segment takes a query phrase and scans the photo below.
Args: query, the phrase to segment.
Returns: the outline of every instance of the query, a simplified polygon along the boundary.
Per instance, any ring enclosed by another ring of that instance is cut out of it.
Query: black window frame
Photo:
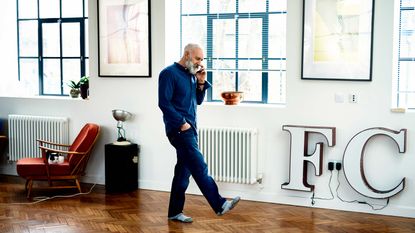
[[[89,74],[86,73],[86,61],[89,60],[89,56],[87,56],[85,36],[87,32],[85,32],[85,25],[88,20],[86,9],[87,0],[82,0],[82,17],[62,17],[62,0],[57,0],[59,3],[59,18],[40,18],[39,0],[37,0],[37,18],[19,18],[19,0],[16,0],[17,22],[17,47],[18,57],[17,55],[18,63],[18,80],[21,81],[21,60],[28,59],[38,59],[38,96],[68,96],[69,94],[64,92],[64,88],[66,84],[63,80],[63,59],[79,59],[80,63],[80,73],[78,79]],[[21,56],[20,49],[20,33],[19,26],[21,21],[31,21],[37,22],[37,27],[38,52],[37,56]],[[80,35],[80,57],[72,57],[62,56],[63,41],[62,34],[62,23],[79,23]],[[43,46],[42,43],[42,31],[44,23],[59,23],[60,55],[56,57],[44,57],[42,51]],[[44,60],[47,59],[60,59],[60,93],[56,94],[49,94],[44,92],[44,79],[43,74]]]
[[[269,57],[268,42],[269,26],[269,15],[276,14],[287,14],[287,11],[269,11],[269,0],[266,0],[266,8],[265,12],[239,13],[239,0],[236,0],[236,7],[235,12],[229,13],[209,13],[210,0],[207,0],[207,13],[183,13],[183,0],[180,0],[180,22],[182,22],[183,17],[194,16],[206,16],[207,22],[207,36],[206,40],[207,44],[206,58],[207,74],[207,80],[212,84],[212,88],[208,89],[207,94],[207,102],[220,102],[221,100],[217,99],[213,99],[213,91],[214,87],[213,78],[213,73],[211,70],[213,61],[218,58],[214,57],[213,56],[213,34],[212,30],[213,26],[213,21],[216,19],[236,19],[235,28],[235,58],[219,58],[221,60],[235,60],[236,64],[235,71],[235,91],[238,91],[239,78],[238,80],[239,71],[245,71],[240,69],[238,62],[241,60],[262,60],[262,85],[261,92],[262,96],[260,101],[248,101],[244,100],[245,103],[253,103],[268,104],[268,71],[278,71],[286,73],[286,69],[280,69],[270,70],[268,67],[269,61],[275,60],[282,61],[286,61],[286,57]],[[239,34],[238,30],[239,26],[238,25],[239,19],[245,19],[249,18],[262,18],[262,58],[245,58],[239,57],[238,50],[238,36]],[[181,52],[185,45],[183,44],[182,27],[182,23],[180,23],[180,48]],[[285,103],[276,103],[280,105]]]

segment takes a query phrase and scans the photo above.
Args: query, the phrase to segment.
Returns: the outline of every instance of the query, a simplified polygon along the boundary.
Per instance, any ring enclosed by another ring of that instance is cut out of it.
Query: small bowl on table
[[[239,91],[226,91],[221,93],[221,96],[226,106],[227,105],[236,105],[240,102],[242,101],[243,97],[243,92]]]

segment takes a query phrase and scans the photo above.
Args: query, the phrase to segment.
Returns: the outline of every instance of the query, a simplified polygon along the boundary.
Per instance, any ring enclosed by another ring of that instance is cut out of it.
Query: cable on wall
[[[336,162],[335,167],[333,163],[329,163],[328,169],[330,172],[330,178],[328,184],[329,189],[331,194],[331,197],[329,198],[315,197],[315,193],[314,189],[311,198],[311,205],[315,206],[315,200],[332,200],[334,199],[334,195],[331,186],[331,181],[332,181],[334,166],[337,172],[337,180],[336,195],[339,200],[346,203],[352,203],[365,204],[371,207],[373,211],[378,211],[384,209],[389,204],[390,198],[387,198],[386,203],[382,206],[380,208],[376,208],[375,205],[377,204],[370,203],[366,201],[352,200],[346,200],[342,198],[339,194],[340,181],[339,176],[340,178],[341,163],[337,163]]]
[[[315,203],[316,198],[318,200],[333,200],[334,198],[333,192],[330,185],[331,185],[332,175],[333,177],[333,172],[334,171],[330,170],[330,178],[328,184],[329,189],[331,194],[331,197],[330,198],[316,197],[315,198],[315,193],[314,189],[312,195],[311,200],[311,204],[314,205]]]
[[[336,188],[336,194],[337,198],[343,202],[348,203],[354,203],[365,204],[371,207],[372,209],[372,210],[376,211],[384,209],[387,205],[388,206],[390,198],[387,198],[386,203],[382,206],[379,208],[375,208],[375,204],[369,203],[365,201],[353,200],[344,200],[344,199],[340,197],[338,190],[340,186],[339,174],[338,173],[337,180],[338,184]]]

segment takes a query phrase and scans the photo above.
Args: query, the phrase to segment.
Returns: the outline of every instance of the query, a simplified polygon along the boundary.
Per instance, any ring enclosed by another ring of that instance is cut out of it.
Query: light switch
[[[335,93],[335,102],[338,103],[344,103],[345,99],[345,95],[342,93]]]

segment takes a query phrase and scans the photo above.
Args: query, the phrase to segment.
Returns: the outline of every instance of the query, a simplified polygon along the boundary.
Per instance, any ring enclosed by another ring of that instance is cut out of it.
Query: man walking
[[[206,79],[206,73],[205,68],[202,64],[204,57],[202,48],[196,44],[189,44],[185,46],[183,57],[180,60],[162,70],[159,76],[159,87],[158,92],[159,102],[159,106],[163,114],[163,119],[167,136],[171,144],[175,147],[177,155],[177,163],[175,167],[171,190],[168,213],[168,219],[175,220],[188,223],[193,221],[192,218],[183,214],[183,210],[185,201],[185,192],[189,184],[189,178],[191,174],[202,193],[210,205],[217,215],[222,215],[234,208],[239,201],[241,197],[236,197],[231,200],[227,200],[220,196],[216,183],[208,174],[208,168],[198,147],[196,116],[197,105],[199,105],[203,102],[206,91],[211,85]]]

